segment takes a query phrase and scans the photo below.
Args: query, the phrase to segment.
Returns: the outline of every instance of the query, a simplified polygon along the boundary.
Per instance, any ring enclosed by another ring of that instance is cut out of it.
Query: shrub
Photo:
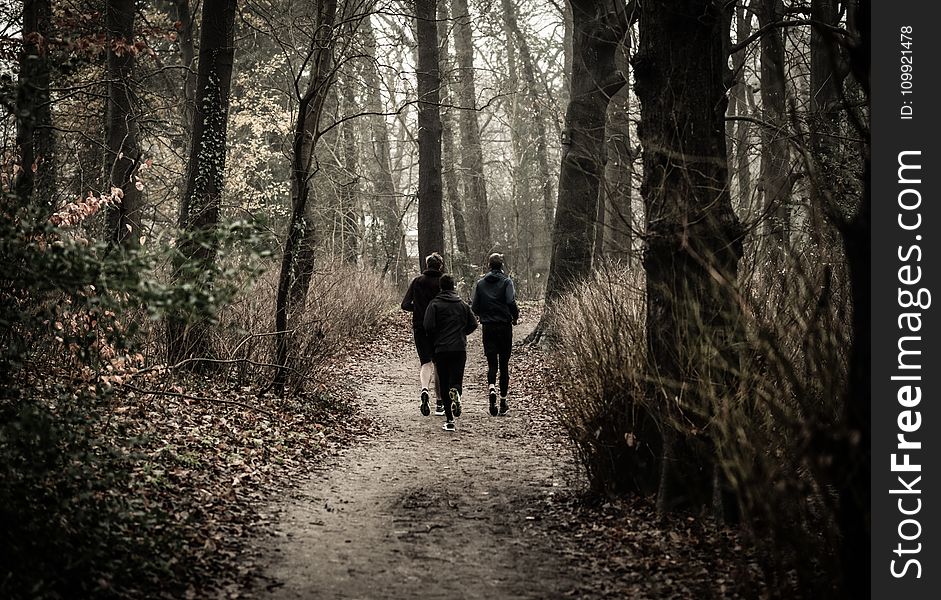
[[[745,264],[740,302],[744,348],[734,365],[719,348],[700,347],[694,351],[713,357],[696,376],[703,382],[696,390],[706,403],[704,436],[717,459],[714,496],[717,511],[730,501],[741,513],[765,555],[768,576],[779,589],[790,587],[815,596],[832,594],[839,548],[836,493],[828,476],[828,466],[846,429],[841,422],[842,402],[846,391],[850,312],[840,262],[808,252],[788,258],[789,264],[772,277],[750,274]],[[662,437],[682,427],[667,410],[652,404],[660,389],[675,389],[676,382],[660,381],[646,357],[645,308],[642,274],[617,266],[606,266],[557,303],[552,316],[558,336],[557,358],[566,390],[556,408],[594,492],[655,491]],[[733,382],[731,388],[706,382]]]
[[[139,252],[125,252],[85,240],[75,227],[111,202],[91,197],[69,204],[50,219],[24,211],[4,211],[0,217],[0,390],[0,565],[0,597],[50,597],[114,595],[135,581],[119,566],[123,556],[150,557],[154,547],[174,544],[172,536],[134,534],[152,528],[161,518],[158,511],[142,512],[133,508],[133,499],[115,492],[125,487],[130,462],[123,450],[101,438],[99,431],[111,387],[140,365],[141,356],[134,351],[135,323],[125,317],[144,303],[160,303],[163,291],[144,284],[147,261]],[[168,566],[152,559],[136,576],[160,577]],[[162,556],[174,555],[171,547]]]
[[[333,356],[352,340],[365,335],[378,324],[393,302],[393,291],[376,272],[346,268],[314,272],[304,311],[295,311],[292,317],[291,351],[289,385],[298,392],[308,377],[316,377],[319,365]],[[218,338],[213,342],[219,356],[233,363],[240,384],[251,382],[261,383],[274,374],[271,358],[274,354],[274,302],[278,274],[270,272],[234,301],[219,312]]]
[[[655,489],[656,465],[660,449],[656,426],[646,406],[646,349],[642,279],[623,266],[613,265],[594,272],[590,278],[556,304],[550,317],[557,331],[559,346],[557,355],[566,391],[556,405],[559,419],[574,444],[576,457],[587,473],[591,488],[596,492],[651,491]]]
[[[840,262],[823,259],[811,251],[802,256],[790,255],[784,275],[773,278],[750,277],[743,288],[749,351],[744,357],[738,377],[739,393],[728,402],[714,401],[713,435],[722,469],[758,542],[773,559],[767,565],[770,577],[783,585],[796,576],[798,589],[816,598],[832,595],[832,583],[838,580],[836,555],[839,549],[836,497],[828,479],[828,466],[834,458],[835,441],[845,434],[841,416],[848,378],[848,352],[851,347],[848,296]]]

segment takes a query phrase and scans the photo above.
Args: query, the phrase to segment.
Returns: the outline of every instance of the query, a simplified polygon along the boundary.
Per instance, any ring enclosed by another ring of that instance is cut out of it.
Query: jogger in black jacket
[[[435,366],[433,362],[433,342],[424,329],[423,321],[428,304],[440,291],[439,281],[442,275],[444,260],[438,253],[434,252],[426,257],[426,270],[419,276],[412,280],[401,305],[402,310],[412,312],[414,341],[420,362],[419,378],[421,387],[420,408],[421,413],[426,416],[430,413],[429,402],[429,390],[437,396],[435,415],[445,414],[443,397],[437,395],[437,387],[435,383]]]
[[[471,310],[455,292],[455,281],[450,275],[443,275],[440,279],[441,292],[430,302],[424,316],[423,325],[425,331],[433,341],[434,351],[434,359],[441,398],[446,399],[444,403],[446,420],[444,427],[446,431],[455,431],[453,417],[461,415],[461,403],[462,383],[466,359],[466,336],[477,328],[477,322]]]
[[[504,415],[508,412],[507,396],[509,383],[509,359],[512,347],[512,328],[517,323],[519,315],[513,282],[503,271],[504,261],[502,255],[494,253],[489,258],[490,273],[476,282],[472,298],[472,310],[480,319],[484,350],[488,364],[489,408],[491,416]],[[496,380],[498,369],[500,397],[499,413],[497,407]]]

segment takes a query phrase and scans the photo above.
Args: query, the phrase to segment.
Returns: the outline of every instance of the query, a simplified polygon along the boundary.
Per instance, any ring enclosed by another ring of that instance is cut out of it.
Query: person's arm
[[[514,325],[518,322],[519,316],[519,311],[515,297],[515,288],[511,279],[507,279],[507,284],[505,292],[505,299],[510,311],[512,317],[512,321]]]
[[[436,309],[434,299],[429,304],[425,312],[423,319],[423,327],[427,335],[434,335],[436,327]]]
[[[402,310],[410,312],[414,312],[414,292],[415,280],[413,279],[408,288],[404,298],[401,304]]]
[[[470,307],[462,303],[464,305],[466,316],[466,321],[465,325],[464,334],[467,335],[471,333],[477,329],[478,325],[477,320],[473,312]]]
[[[480,305],[478,293],[478,288],[480,281],[475,282],[472,294],[471,308],[473,313],[479,315]]]

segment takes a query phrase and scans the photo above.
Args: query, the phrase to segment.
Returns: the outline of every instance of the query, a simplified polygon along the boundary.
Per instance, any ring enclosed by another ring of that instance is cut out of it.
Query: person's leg
[[[497,399],[496,381],[498,369],[498,361],[499,355],[496,353],[487,353],[486,356],[488,367],[487,379],[488,381],[488,391],[489,411],[492,416],[497,416],[498,411],[496,403]]]
[[[422,364],[420,368],[420,381],[422,389],[432,390],[432,387],[434,383],[434,375],[435,369],[434,364],[431,360]]]
[[[444,412],[443,403],[438,383],[437,366],[432,362],[431,384],[429,388],[433,391],[436,401],[436,405],[435,414],[441,416]]]
[[[466,351],[455,352],[452,374],[451,387],[456,388],[459,393],[463,393],[462,390],[463,379],[466,362]]]
[[[463,351],[457,352],[452,352],[451,364],[450,366],[448,388],[454,390],[455,394],[451,398],[451,411],[455,417],[461,417],[461,395],[464,390],[464,366],[467,362],[467,352]]]
[[[433,386],[434,367],[433,363],[434,349],[432,341],[426,333],[421,329],[413,329],[415,345],[420,362],[420,369],[419,373],[421,389],[426,390],[433,391],[432,384]]]
[[[499,354],[499,367],[500,377],[499,381],[500,389],[500,396],[504,398],[507,396],[509,383],[509,365],[510,351]]]
[[[431,394],[436,392],[431,389],[434,370],[434,364],[431,361],[421,364],[419,372],[421,390],[420,399],[421,403],[420,408],[421,415],[428,416],[430,413],[429,403]]]
[[[451,353],[446,352],[436,353],[435,360],[438,383],[440,397],[444,400],[448,398],[450,386],[450,378],[449,380],[450,369]],[[453,416],[450,401],[445,401],[444,406],[445,416],[447,421],[453,421]]]
[[[487,374],[489,411],[492,416],[497,416],[497,411],[496,402],[497,398],[496,385],[498,369],[498,346],[495,339],[495,330],[493,325],[489,324],[481,324],[483,347],[488,367]]]
[[[499,364],[500,378],[500,403],[499,414],[504,415],[508,412],[507,396],[509,383],[509,362],[512,346],[512,326],[507,323],[500,340]]]
[[[485,354],[488,366],[487,377],[487,382],[489,387],[494,387],[497,379],[498,365],[498,354],[494,353]]]

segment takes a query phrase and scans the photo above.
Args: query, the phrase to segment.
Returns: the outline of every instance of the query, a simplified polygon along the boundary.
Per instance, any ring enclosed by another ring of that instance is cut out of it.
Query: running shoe
[[[439,399],[436,404],[435,415],[437,416],[441,416],[445,415],[445,408],[443,403]]]
[[[443,430],[447,431],[452,432],[456,430],[455,425],[453,421],[447,421],[443,426]]]
[[[462,411],[460,397],[460,392],[454,388],[449,389],[449,395],[452,402],[452,412],[455,417],[459,417]]]
[[[499,413],[500,416],[505,416],[508,411],[508,406],[506,397],[502,397],[500,400]]]
[[[427,389],[422,389],[421,394],[421,402],[420,411],[423,416],[429,416],[430,412],[429,401],[429,394]]]
[[[497,394],[495,389],[491,386],[489,393],[489,411],[491,416],[498,416],[498,409],[496,404],[497,398]]]

